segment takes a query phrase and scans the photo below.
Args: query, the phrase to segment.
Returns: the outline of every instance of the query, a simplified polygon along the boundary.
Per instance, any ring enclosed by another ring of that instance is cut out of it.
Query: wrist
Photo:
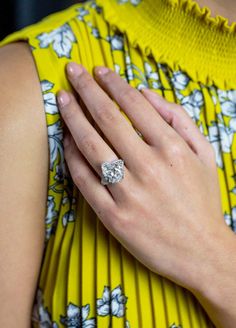
[[[235,309],[236,299],[236,235],[225,225],[213,236],[209,242],[210,246],[209,250],[209,254],[206,254],[206,259],[201,268],[198,281],[195,286],[191,291],[202,305],[214,323],[218,327],[236,327],[236,313]],[[224,326],[221,325],[223,321]]]

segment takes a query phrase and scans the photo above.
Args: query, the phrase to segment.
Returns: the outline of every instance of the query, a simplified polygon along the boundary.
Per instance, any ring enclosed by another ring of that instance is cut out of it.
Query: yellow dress
[[[113,69],[131,85],[139,90],[144,87],[149,87],[167,99],[181,104],[215,149],[221,191],[223,214],[229,228],[236,231],[236,142],[235,138],[236,126],[236,23],[230,24],[222,17],[212,18],[208,8],[201,9],[195,2],[188,0],[89,0],[84,3],[76,4],[61,12],[56,13],[35,24],[13,34],[1,42],[1,46],[17,40],[27,40],[31,47],[41,84],[44,101],[50,151],[50,167],[48,187],[47,213],[45,219],[45,249],[32,316],[33,327],[51,327],[148,328],[208,328],[213,326],[203,308],[189,291],[150,271],[132,256],[107,230],[75,186],[65,164],[62,141],[63,137],[62,123],[54,95],[61,89],[71,89],[65,75],[65,65],[71,60],[83,64],[91,74],[94,66],[105,65]]]

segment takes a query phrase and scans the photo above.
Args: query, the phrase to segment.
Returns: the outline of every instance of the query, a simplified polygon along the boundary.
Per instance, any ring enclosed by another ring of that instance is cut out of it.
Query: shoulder
[[[2,91],[2,96],[6,102],[7,101],[8,105],[13,105],[17,103],[17,107],[21,105],[23,102],[30,101],[35,102],[39,105],[42,105],[42,101],[40,97],[40,86],[37,74],[37,72],[31,52],[30,48],[26,42],[14,42],[0,48],[0,73],[1,81],[4,81],[1,85]],[[13,111],[15,106],[14,105],[12,109]],[[0,99],[1,103],[4,101]],[[25,108],[24,106],[21,107]]]
[[[45,151],[41,149],[46,147],[47,135],[47,127],[45,120],[44,104],[40,84],[36,67],[30,48],[27,43],[21,42],[16,42],[0,48],[0,72],[1,86],[0,109],[1,117],[0,124],[17,132],[18,137],[27,138],[24,142],[27,144],[31,142],[40,142],[40,148],[37,148],[38,151]],[[9,139],[15,136],[9,135]]]
[[[35,65],[28,45],[24,43],[15,43],[0,48],[0,73],[1,85],[0,108],[0,129],[1,133],[0,144],[0,193],[1,197],[0,216],[0,266],[5,268],[0,274],[1,295],[5,302],[1,313],[0,326],[12,326],[16,320],[21,328],[29,325],[30,314],[41,263],[44,245],[44,220],[46,208],[48,173],[48,147],[47,130],[40,86]],[[16,309],[12,319],[8,315],[12,308]],[[18,269],[12,271],[12,265]]]

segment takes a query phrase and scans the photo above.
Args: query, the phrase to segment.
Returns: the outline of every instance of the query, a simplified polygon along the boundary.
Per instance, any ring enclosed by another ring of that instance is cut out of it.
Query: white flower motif
[[[232,193],[236,195],[236,187],[234,187],[231,191]]]
[[[236,207],[235,205],[232,209],[232,219],[234,232],[236,232]]]
[[[59,211],[55,210],[55,200],[53,196],[49,195],[47,201],[47,213],[45,218],[46,230],[46,235],[45,237],[48,241],[53,232],[57,222],[58,212]]]
[[[48,311],[44,306],[43,301],[43,294],[40,288],[37,291],[36,300],[36,304],[34,304],[32,316],[33,321],[37,322],[38,323],[40,328],[58,328],[58,326],[56,322],[52,322],[51,319],[50,315]]]
[[[101,36],[100,35],[100,31],[96,28],[93,27],[92,29],[92,33],[95,38],[100,38]]]
[[[102,7],[98,6],[96,3],[96,1],[92,1],[90,7],[96,10],[96,11],[99,15],[102,11]]]
[[[107,36],[106,39],[111,45],[111,49],[114,50],[123,50],[124,45],[123,42],[124,42],[123,40],[123,36],[121,35],[116,34],[112,36]]]
[[[182,328],[182,326],[180,325],[177,326],[174,322],[169,328]]]
[[[43,48],[47,48],[51,45],[59,58],[65,57],[67,58],[71,58],[72,44],[76,42],[76,39],[70,26],[67,23],[62,26],[48,33],[43,33],[37,36],[37,38],[40,42],[40,47]]]
[[[145,61],[144,66],[146,72],[146,76],[150,79],[159,80],[159,76],[158,76],[157,72],[153,72],[152,69],[151,65],[147,62],[146,63]]]
[[[74,210],[70,209],[72,210],[70,210],[64,214],[63,218],[62,219],[62,223],[65,228],[69,222],[74,222],[75,220]]]
[[[62,123],[58,120],[57,122],[51,125],[48,125],[48,136],[49,140],[50,158],[50,170],[53,170],[53,167],[56,160],[59,154],[61,159],[64,158],[63,151],[62,140],[63,136],[63,132],[61,124]]]
[[[120,70],[121,70],[120,66],[118,64],[114,64],[114,69],[117,74],[120,74]]]
[[[45,110],[47,114],[53,114],[51,115],[58,114],[58,108],[55,94],[50,92],[48,93],[46,93],[43,95],[44,103]]]
[[[184,94],[183,96],[182,94],[179,90],[175,89],[174,91],[177,99],[178,99],[180,103],[181,103],[184,98]]]
[[[182,98],[181,100],[181,104],[187,112],[189,115],[195,122],[199,120],[200,116],[201,108],[204,103],[204,101],[202,93],[200,90],[194,90],[190,95]]]
[[[80,21],[83,21],[85,16],[89,14],[89,11],[84,8],[86,7],[81,7],[76,10],[80,13],[79,14],[77,17]]]
[[[118,4],[124,4],[130,2],[132,5],[136,6],[140,4],[142,0],[117,0]]]
[[[110,311],[113,316],[120,317],[124,316],[125,310],[125,304],[127,303],[127,299],[128,299],[126,296],[122,294],[121,286],[120,285],[113,289],[111,293],[110,291],[110,287],[106,286],[104,287],[103,296],[101,299],[97,299],[97,314],[101,316],[105,316],[110,314]],[[111,303],[111,307],[110,309],[110,305]]]
[[[55,180],[62,182],[64,178],[63,170],[61,166],[57,165],[56,166],[56,175],[54,177]]]
[[[54,87],[54,84],[51,82],[47,80],[43,80],[40,82],[41,86],[42,92],[46,92],[50,90]]]
[[[49,114],[58,114],[58,109],[57,105],[56,98],[55,94],[51,92],[47,92],[49,91],[53,88],[54,84],[51,82],[47,80],[43,80],[42,82],[41,80],[41,90],[42,88],[44,102],[45,112]]]
[[[190,79],[187,75],[180,71],[176,71],[172,73],[174,74],[173,75],[171,79],[171,80],[175,88],[175,89],[180,90],[184,90],[187,86],[190,80]]]
[[[87,319],[88,316],[90,311],[90,305],[88,304],[84,306],[80,307],[77,306],[72,303],[68,303],[70,304],[67,307],[67,315],[65,316],[61,316],[60,322],[64,325],[69,328],[94,328],[96,327],[95,322],[95,318]]]
[[[213,122],[211,126],[209,126],[208,133],[208,139],[209,141],[212,145],[215,151],[216,158],[216,162],[218,167],[223,168],[223,163],[221,151],[225,152],[226,153],[230,153],[233,139],[233,135],[234,135],[231,129],[227,127],[221,122],[217,123]]]
[[[70,202],[70,198],[68,196],[64,196],[66,197],[63,197],[62,202],[63,205],[65,205],[65,204]],[[76,198],[74,197],[72,197],[72,201],[71,202],[72,204],[76,204]]]
[[[47,201],[47,213],[45,221],[46,224],[51,224],[56,217],[57,217],[58,213],[59,212],[55,210],[55,200],[53,196],[49,195]]]
[[[126,80],[131,81],[134,79],[134,72],[133,74],[131,59],[127,52],[125,54],[126,71],[126,76],[127,76]]]
[[[151,65],[147,62],[145,62],[144,65],[146,78],[149,80],[151,80],[151,86],[153,89],[157,89],[160,88],[161,84],[160,86],[159,76],[157,72],[153,71]]]
[[[218,94],[221,105],[222,110],[222,114],[226,116],[231,118],[229,122],[229,126],[235,133],[236,131],[236,90],[232,90],[226,91],[222,90],[218,90]]]
[[[224,213],[224,219],[227,225],[230,226],[231,224],[231,215],[227,213]]]
[[[126,320],[125,324],[125,328],[131,328],[131,326],[128,320]]]

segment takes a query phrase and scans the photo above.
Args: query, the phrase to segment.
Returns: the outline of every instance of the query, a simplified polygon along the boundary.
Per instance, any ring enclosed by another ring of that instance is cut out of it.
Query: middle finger
[[[147,144],[140,138],[135,130],[125,117],[121,113],[117,105],[113,101],[91,76],[83,66],[74,63],[70,63],[67,67],[68,74],[71,82],[74,88],[78,93],[86,107],[99,127],[118,153],[125,161],[129,168],[135,168],[140,159],[140,154],[144,154],[147,149]],[[79,72],[79,68],[82,68],[82,72]]]

